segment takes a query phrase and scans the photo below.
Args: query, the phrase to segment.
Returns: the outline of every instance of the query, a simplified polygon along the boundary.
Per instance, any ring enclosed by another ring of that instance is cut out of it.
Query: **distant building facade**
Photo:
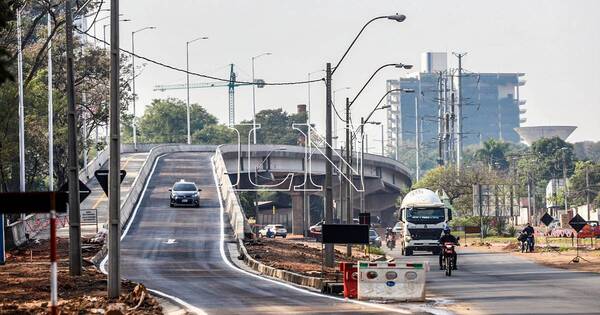
[[[417,125],[419,124],[421,145],[438,141],[439,133],[447,128],[439,119],[444,113],[440,106],[445,106],[448,117],[456,116],[452,104],[458,104],[458,76],[455,69],[447,69],[447,53],[423,53],[421,60],[421,71],[396,80],[387,80],[386,87],[388,91],[396,88],[414,89],[415,93],[390,92],[386,103],[391,106],[387,111],[387,130],[388,148],[393,154],[397,147],[415,146]],[[524,84],[523,73],[473,73],[462,70],[462,89],[463,147],[493,138],[509,142],[519,142],[520,138],[514,129],[526,120],[522,116],[526,110],[522,108],[525,103],[519,96],[519,88]],[[452,137],[449,141],[457,142]]]

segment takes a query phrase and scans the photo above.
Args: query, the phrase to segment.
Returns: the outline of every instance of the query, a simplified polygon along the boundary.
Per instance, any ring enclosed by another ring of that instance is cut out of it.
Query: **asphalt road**
[[[122,277],[143,283],[148,287],[179,298],[208,314],[389,314],[388,310],[326,297],[247,274],[226,263],[220,251],[221,238],[220,209],[210,161],[211,153],[173,153],[160,158],[150,179],[136,216],[127,234],[122,241]],[[182,178],[195,182],[201,187],[201,208],[168,208],[168,190],[174,182]]]
[[[576,272],[542,266],[525,259],[505,253],[478,252],[474,250],[458,247],[458,270],[453,273],[451,277],[446,277],[443,272],[439,270],[438,258],[429,254],[419,253],[410,257],[402,257],[398,247],[391,254],[401,260],[426,260],[430,262],[432,268],[428,275],[427,286],[430,293],[470,305],[473,309],[485,314],[600,314],[600,275],[594,273]]]

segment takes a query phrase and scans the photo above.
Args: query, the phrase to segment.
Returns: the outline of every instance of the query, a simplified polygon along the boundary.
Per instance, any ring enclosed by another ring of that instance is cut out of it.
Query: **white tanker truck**
[[[414,251],[430,251],[435,255],[439,255],[440,248],[438,242],[443,230],[452,218],[451,210],[443,203],[437,193],[427,189],[417,189],[408,193],[403,199],[398,213],[401,225],[400,234],[397,239],[400,239],[402,254],[405,256],[411,256]]]

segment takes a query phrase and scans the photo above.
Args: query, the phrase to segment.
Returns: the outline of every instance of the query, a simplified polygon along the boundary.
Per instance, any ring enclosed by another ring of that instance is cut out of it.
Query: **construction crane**
[[[211,82],[207,82],[191,83],[189,86],[190,89],[203,88],[228,87],[228,99],[229,103],[228,107],[229,111],[229,126],[233,126],[235,123],[235,87],[250,85],[253,83],[249,82],[236,82],[236,74],[234,71],[234,64],[230,64],[230,74],[228,82],[223,81]],[[189,87],[185,84],[171,84],[169,85],[157,85],[154,87],[154,91],[161,91],[182,89],[186,89]],[[258,88],[264,87],[264,80],[258,79],[254,81]]]

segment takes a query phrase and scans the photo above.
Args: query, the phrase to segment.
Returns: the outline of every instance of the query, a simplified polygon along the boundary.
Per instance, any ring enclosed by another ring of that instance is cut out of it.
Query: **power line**
[[[235,84],[256,85],[284,86],[293,85],[307,84],[322,81],[326,80],[323,78],[311,80],[298,81],[282,82],[260,82],[260,83],[245,81],[232,81],[229,79],[221,78],[204,74],[189,71],[151,59],[150,58],[133,53],[125,49],[119,48],[119,50],[135,57],[146,61],[162,67],[183,73],[186,73],[195,76],[213,80],[230,83],[231,82]],[[100,42],[105,44],[110,45],[109,43],[87,32],[83,31],[78,28],[74,26],[74,29],[81,34],[88,36]]]

